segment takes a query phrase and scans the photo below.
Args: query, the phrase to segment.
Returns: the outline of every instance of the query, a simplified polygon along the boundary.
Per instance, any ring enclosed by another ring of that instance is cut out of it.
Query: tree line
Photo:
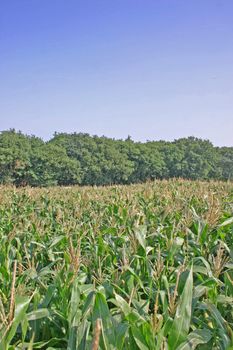
[[[183,138],[171,142],[161,141],[135,142],[129,137],[124,140],[117,140],[105,137],[91,136],[85,133],[55,133],[52,139],[46,142],[35,136],[30,136],[14,130],[8,130],[0,133],[0,184],[12,184],[18,186],[50,186],[59,185],[64,186],[77,184],[82,185],[101,185],[137,183],[155,179],[164,179],[178,177],[190,179],[210,179],[233,180],[233,147],[214,147],[210,141],[193,137]]]

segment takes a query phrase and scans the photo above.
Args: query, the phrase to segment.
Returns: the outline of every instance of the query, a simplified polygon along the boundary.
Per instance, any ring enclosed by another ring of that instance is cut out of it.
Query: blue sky
[[[119,138],[126,138],[130,134],[134,140],[172,140],[180,137],[193,136],[210,139],[215,145],[233,146],[233,0],[1,0],[0,21],[0,130],[13,128],[48,139],[55,132],[85,132]]]

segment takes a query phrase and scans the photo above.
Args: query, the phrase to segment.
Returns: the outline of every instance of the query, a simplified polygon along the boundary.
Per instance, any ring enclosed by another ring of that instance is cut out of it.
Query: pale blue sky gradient
[[[0,130],[13,128],[48,139],[55,132],[84,132],[118,138],[125,138],[130,134],[134,140],[170,140],[191,135],[209,139],[216,145],[233,146],[233,0],[0,0]]]

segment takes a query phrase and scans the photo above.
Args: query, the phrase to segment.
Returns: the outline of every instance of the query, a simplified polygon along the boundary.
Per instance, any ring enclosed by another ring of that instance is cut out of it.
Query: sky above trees
[[[0,130],[14,128],[49,139],[55,131],[62,132],[85,132],[119,138],[124,138],[130,135],[136,140],[171,140],[181,137],[193,136],[210,139],[216,145],[232,146],[233,118],[233,48],[232,44],[233,30],[232,12],[233,4],[232,0],[156,0],[68,0],[45,1],[37,0],[11,0],[1,2],[0,21]]]

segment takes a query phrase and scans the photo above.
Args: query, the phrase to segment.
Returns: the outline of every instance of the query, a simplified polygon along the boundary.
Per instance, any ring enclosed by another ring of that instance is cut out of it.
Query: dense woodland
[[[77,184],[84,185],[95,185],[124,184],[144,182],[148,180],[178,177],[190,179],[214,179],[233,180],[233,147],[214,147],[210,141],[192,137],[179,139],[172,142],[158,141],[149,141],[145,143],[135,142],[129,137],[125,140],[118,140],[81,133],[68,134],[64,133],[56,133],[50,141],[46,142],[37,137],[25,135],[14,130],[0,132],[0,184],[12,184],[18,186],[34,186],[73,185]]]

